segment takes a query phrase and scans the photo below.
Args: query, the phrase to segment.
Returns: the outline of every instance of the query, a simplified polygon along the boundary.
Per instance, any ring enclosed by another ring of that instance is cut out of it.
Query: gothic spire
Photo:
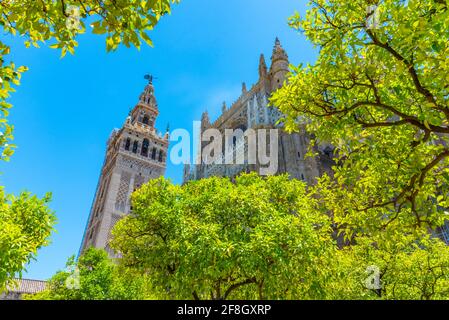
[[[201,120],[202,123],[206,123],[208,124],[210,123],[209,116],[207,111],[208,110],[204,111],[202,115]]]
[[[242,84],[242,93],[246,93],[247,91],[246,83],[244,81]]]
[[[222,113],[225,113],[227,110],[227,106],[225,100],[222,105]]]
[[[275,46],[280,47],[281,45],[280,41],[278,37],[276,37],[275,42]]]

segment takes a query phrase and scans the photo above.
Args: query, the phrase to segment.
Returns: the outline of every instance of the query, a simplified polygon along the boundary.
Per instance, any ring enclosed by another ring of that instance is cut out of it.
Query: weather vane
[[[150,74],[146,74],[144,77],[144,79],[148,80],[149,84],[152,84],[154,79],[158,79],[157,78]]]

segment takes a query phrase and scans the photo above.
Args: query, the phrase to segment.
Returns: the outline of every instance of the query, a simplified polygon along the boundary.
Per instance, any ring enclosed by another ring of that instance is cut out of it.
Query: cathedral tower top
[[[285,50],[281,45],[280,40],[276,37],[275,43],[271,59],[271,65],[270,69],[271,83],[272,91],[274,91],[281,87],[285,79],[286,75],[289,71],[289,63],[288,56]]]
[[[156,119],[159,113],[157,101],[154,94],[154,87],[152,82],[154,76],[148,75],[144,77],[149,81],[139,98],[139,102],[137,104],[133,109],[130,114],[131,118],[131,123],[133,124],[137,123],[150,128],[148,129],[154,129]]]
[[[272,63],[276,61],[277,60],[287,60],[288,62],[288,56],[285,50],[282,46],[280,41],[278,37],[276,37],[275,41],[275,45],[274,45],[272,57],[271,56]]]

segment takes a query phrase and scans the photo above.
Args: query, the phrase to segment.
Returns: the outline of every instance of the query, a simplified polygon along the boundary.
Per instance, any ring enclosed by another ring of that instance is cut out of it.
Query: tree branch
[[[436,98],[432,94],[429,89],[425,88],[420,81],[416,70],[413,63],[403,56],[398,52],[387,42],[384,43],[380,41],[372,31],[368,29],[366,31],[368,35],[376,46],[380,47],[386,50],[391,54],[399,61],[404,63],[407,67],[410,75],[411,75],[414,85],[418,92],[424,96],[428,102],[432,103],[438,110],[443,112],[449,121],[449,110],[448,108],[437,103]]]
[[[226,291],[223,298],[226,300],[230,293],[236,289],[244,285],[250,284],[257,283],[257,281],[255,277],[248,279],[244,281],[231,285]]]

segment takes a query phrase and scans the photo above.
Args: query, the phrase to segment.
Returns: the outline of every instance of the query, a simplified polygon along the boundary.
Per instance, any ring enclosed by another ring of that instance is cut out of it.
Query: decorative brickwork
[[[116,205],[116,210],[119,210],[124,211],[128,201],[129,194],[129,190],[131,179],[131,173],[130,173],[126,171],[122,171],[120,182],[119,189],[117,193],[115,205]]]

